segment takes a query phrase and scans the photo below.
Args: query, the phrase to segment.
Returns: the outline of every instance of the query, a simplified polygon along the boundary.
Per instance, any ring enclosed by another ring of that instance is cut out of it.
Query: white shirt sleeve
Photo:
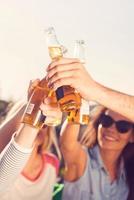
[[[29,148],[24,148],[20,146],[16,143],[14,139],[14,134],[11,140],[7,146],[4,149],[1,153],[0,156],[0,193],[5,191],[9,185],[13,183],[13,182],[21,172],[23,169],[27,161],[31,154],[32,150],[32,148],[28,149]]]

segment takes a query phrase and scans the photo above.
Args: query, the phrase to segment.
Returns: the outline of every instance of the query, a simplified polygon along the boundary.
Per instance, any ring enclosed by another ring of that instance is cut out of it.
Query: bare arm
[[[60,139],[61,146],[61,150],[65,161],[66,167],[65,177],[64,178],[69,181],[73,181],[76,180],[83,175],[86,164],[86,154],[81,145],[77,140],[79,132],[80,125],[76,124],[68,124],[66,121],[62,128],[61,133],[61,141]]]
[[[13,136],[11,140],[1,153],[0,156],[0,193],[2,193],[15,181],[17,177],[21,172],[29,158],[31,154],[33,148],[34,142],[39,130],[35,128],[25,124],[22,124],[17,132],[15,136]]]
[[[13,133],[18,129],[22,115],[24,111],[25,107],[26,106],[20,106],[20,108],[14,113],[6,119],[4,123],[0,126],[0,152],[2,151],[9,142],[11,139]]]
[[[13,133],[19,129],[17,128],[19,128],[22,116],[26,107],[26,103],[23,102],[25,101],[21,101],[17,102],[9,112],[7,116],[5,121],[4,122],[0,127],[0,154],[1,152],[9,142],[11,138]],[[29,99],[34,89],[38,84],[39,83],[39,79],[35,79],[37,80],[30,81],[28,89],[28,99]]]
[[[21,125],[20,124],[20,129],[18,130],[15,137],[15,141],[18,145],[23,147],[24,148],[32,148],[34,142],[37,135],[39,131],[39,130],[29,125],[25,124]]]
[[[129,95],[122,93],[118,91],[113,90],[109,88],[105,87],[102,85],[98,83],[95,83],[94,89],[94,93],[93,93],[92,98],[90,93],[89,95],[89,99],[91,99],[91,98],[101,104],[106,107],[110,109],[123,115],[134,122],[134,96]]]
[[[21,122],[21,118],[23,114],[25,108],[25,104],[22,104],[17,107],[17,111],[15,113],[16,107],[11,112],[10,110],[10,114],[7,119],[0,128],[0,151],[1,149],[0,158],[0,193],[4,192],[8,187],[8,186],[12,184],[15,180],[24,167],[30,156],[34,145],[34,142],[36,138],[39,131],[38,129],[27,124],[19,123]],[[12,135],[15,131],[15,136],[14,134],[12,138]]]
[[[98,83],[94,81],[90,75],[86,70],[83,64],[78,61],[80,60],[76,59],[67,58],[63,58],[59,60],[51,63],[48,68],[47,70],[48,72],[47,77],[49,81],[49,85],[51,85],[55,90],[59,87],[65,85],[69,85],[75,88],[81,95],[84,99],[88,100],[92,100],[97,102],[108,108],[113,110],[113,111],[117,112],[131,120],[134,121],[134,96],[129,95],[121,93],[122,92],[115,91]]]

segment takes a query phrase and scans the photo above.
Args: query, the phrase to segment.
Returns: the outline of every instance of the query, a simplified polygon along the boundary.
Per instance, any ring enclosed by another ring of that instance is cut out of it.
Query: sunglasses
[[[98,124],[100,124],[103,126],[101,127],[108,128],[114,124],[115,124],[115,126],[118,132],[122,134],[126,133],[130,130],[134,128],[134,124],[128,121],[124,120],[115,121],[111,116],[105,114],[101,114],[100,118],[99,119]]]

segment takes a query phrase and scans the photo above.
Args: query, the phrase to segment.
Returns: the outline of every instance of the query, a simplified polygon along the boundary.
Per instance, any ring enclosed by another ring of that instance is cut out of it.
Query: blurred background
[[[100,0],[81,0],[59,0],[55,1],[51,0],[0,0],[0,80],[0,99],[11,103],[21,99],[25,98],[29,81],[36,78],[41,78],[46,74],[45,69],[50,61],[45,40],[44,29],[49,26],[53,26],[55,28],[59,41],[68,48],[69,52],[68,56],[72,56],[73,52],[74,42],[77,39],[84,39],[87,47],[87,62],[86,66],[93,78],[102,83],[112,88],[129,94],[134,95],[134,80],[133,76],[134,72],[134,28],[133,24],[134,14],[134,0]]]
[[[50,62],[50,60],[45,40],[44,29],[50,26],[54,27],[58,38],[61,44],[68,48],[68,56],[73,56],[74,40],[81,39],[85,40],[87,49],[86,56],[87,59],[86,66],[92,77],[97,81],[109,87],[134,96],[134,28],[133,24],[134,16],[134,0],[78,0],[26,0],[0,0],[0,123],[20,106],[22,101],[26,99],[27,95],[27,90],[30,80],[44,77],[46,73],[46,68]],[[55,200],[60,198],[61,192],[57,193],[56,188],[60,188],[56,184],[54,193],[55,194]],[[13,106],[17,101],[18,103],[15,108]],[[61,161],[61,171],[63,164]]]

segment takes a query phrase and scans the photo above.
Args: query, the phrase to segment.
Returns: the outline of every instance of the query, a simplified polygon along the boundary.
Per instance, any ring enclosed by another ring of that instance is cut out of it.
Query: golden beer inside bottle
[[[45,117],[41,111],[40,108],[40,106],[44,98],[49,96],[51,99],[50,105],[53,106],[55,105],[53,104],[57,104],[57,101],[55,92],[51,90],[47,87],[47,81],[44,79],[42,79],[39,84],[40,85],[36,86],[29,100],[29,102],[25,110],[24,115],[22,118],[22,122],[25,123],[29,124],[35,127],[40,129],[42,128],[44,124],[50,126],[56,126],[60,124],[61,119]]]
[[[90,116],[86,114],[86,116],[84,113],[84,115],[80,113],[80,112],[79,108],[78,110],[73,110],[68,113],[67,119],[69,123],[74,123],[78,124],[87,125],[88,124],[90,120]]]
[[[62,50],[60,46],[54,46],[52,47],[48,47],[49,51],[49,56],[50,56],[52,60],[59,59],[62,57],[63,57]]]
[[[59,88],[58,88],[56,92],[57,99],[61,109],[61,111],[65,112],[69,112],[73,109],[75,109],[75,110],[79,108],[81,104],[81,98],[80,96],[72,87],[68,86],[63,86]],[[62,50],[60,46],[53,46],[48,48],[49,50],[49,54],[52,60],[59,59],[62,57],[63,57]]]

